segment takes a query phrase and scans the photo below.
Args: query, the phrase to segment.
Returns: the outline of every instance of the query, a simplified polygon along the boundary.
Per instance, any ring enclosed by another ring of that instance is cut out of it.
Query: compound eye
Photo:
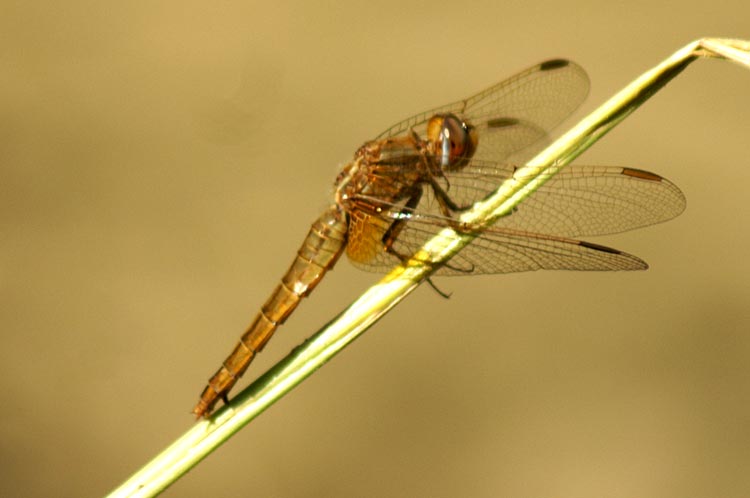
[[[476,150],[477,140],[474,128],[468,125],[452,114],[438,115],[431,118],[428,124],[427,132],[428,138],[435,144],[435,153],[441,167],[447,170],[459,169],[467,164]]]

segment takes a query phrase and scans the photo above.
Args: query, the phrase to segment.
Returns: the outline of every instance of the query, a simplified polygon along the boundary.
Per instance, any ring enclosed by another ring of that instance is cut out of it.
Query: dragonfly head
[[[427,126],[427,138],[434,146],[435,155],[441,167],[448,172],[460,169],[467,164],[476,150],[478,143],[478,138],[475,128],[452,114],[437,114],[430,119]]]

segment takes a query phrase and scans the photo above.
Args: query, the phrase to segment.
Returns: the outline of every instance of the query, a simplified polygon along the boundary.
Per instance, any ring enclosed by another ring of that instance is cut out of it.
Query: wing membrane
[[[437,275],[456,275],[515,272],[543,269],[592,270],[622,270],[645,269],[647,265],[636,257],[613,249],[572,239],[566,237],[603,235],[625,231],[669,220],[681,213],[685,206],[685,197],[676,186],[660,176],[641,170],[620,167],[571,165],[561,171],[520,204],[513,213],[499,220],[453,258],[449,265],[439,270]],[[431,189],[425,186],[422,200],[416,210],[410,211],[399,205],[394,205],[392,210],[383,214],[389,224],[399,218],[408,219],[393,246],[398,254],[411,255],[442,228],[456,222],[442,215]],[[453,200],[472,202],[489,194],[503,181],[518,181],[513,166],[476,161],[459,174],[451,176],[447,191]],[[368,261],[354,263],[367,271],[386,272],[400,261],[391,254],[380,252]],[[372,240],[373,246],[382,246],[381,240]]]
[[[670,181],[655,174],[633,168],[601,166],[571,165],[563,169],[518,206],[512,214],[497,221],[495,226],[571,237],[604,235],[622,232],[666,221],[675,217],[684,210],[686,202],[683,193]],[[520,181],[513,166],[497,165],[475,161],[464,170],[450,177],[448,194],[459,204],[466,205],[491,194],[503,181]],[[419,210],[434,213],[434,208],[426,205]],[[436,203],[431,198],[428,203]]]
[[[376,139],[395,137],[413,130],[424,138],[427,123],[434,114],[453,113],[470,122],[479,131],[480,145],[474,157],[502,161],[512,158],[519,161],[532,156],[534,152],[524,150],[535,145],[534,150],[539,150],[546,141],[548,133],[580,106],[588,93],[589,81],[585,71],[578,65],[568,60],[558,59],[538,64],[471,97],[412,116],[392,126],[380,134]],[[513,156],[524,151],[524,156]]]
[[[643,270],[649,266],[637,257],[611,248],[572,239],[509,229],[491,227],[483,232],[445,265],[437,270],[436,275],[445,276],[510,273],[545,269],[554,270],[602,271],[607,270]],[[411,255],[443,226],[428,218],[410,220],[393,245],[397,254]],[[351,261],[355,266],[366,271],[387,272],[400,262],[396,256],[383,251],[367,262]]]
[[[644,269],[648,266],[637,257],[617,250],[569,238],[616,233],[668,220],[678,215],[685,207],[685,198],[676,186],[658,175],[631,168],[596,166],[569,166],[556,175],[520,204],[515,211],[485,231],[437,272],[441,275],[459,275],[485,273],[503,273],[547,269],[588,270],[627,270]],[[514,164],[522,164],[548,143],[550,131],[579,107],[588,93],[589,81],[583,69],[571,61],[557,59],[538,64],[471,97],[412,116],[385,130],[376,139],[396,137],[414,131],[424,139],[428,120],[435,114],[452,113],[474,125],[480,139],[470,164],[439,179],[446,193],[457,206],[466,207],[487,196],[505,181],[522,181]],[[444,227],[453,225],[457,220],[444,217],[430,186],[422,184],[423,194],[417,209],[407,210],[402,198],[381,214],[379,229],[369,231],[368,258],[358,257],[354,265],[369,271],[388,271],[400,258],[382,250],[381,238],[388,227],[398,219],[405,220],[392,247],[398,255],[410,256]],[[409,165],[401,163],[392,167],[379,165],[379,175],[396,178],[407,178]],[[388,207],[382,199],[368,199],[361,195],[366,204]]]

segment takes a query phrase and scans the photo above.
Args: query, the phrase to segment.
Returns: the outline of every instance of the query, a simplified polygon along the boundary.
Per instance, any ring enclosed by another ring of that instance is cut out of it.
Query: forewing
[[[379,135],[377,139],[392,137],[407,133],[411,128],[424,139],[427,123],[434,114],[453,113],[466,120],[476,128],[479,136],[479,146],[475,158],[505,161],[512,157],[517,160],[529,158],[532,152],[525,149],[535,146],[533,150],[538,150],[547,140],[548,132],[578,108],[588,94],[589,82],[584,69],[569,60],[557,59],[538,64],[469,98],[429,110],[406,119],[394,125]]]
[[[679,188],[667,179],[650,172],[633,168],[604,166],[571,165],[564,168],[517,206],[513,213],[497,221],[494,226],[569,237],[605,235],[622,232],[666,221],[679,215],[685,208],[686,200]],[[487,196],[505,181],[518,181],[522,180],[513,166],[480,161],[474,161],[463,170],[451,176],[449,180],[448,195],[458,204],[464,206]],[[434,200],[427,196],[424,204],[417,207],[420,212],[435,213]]]

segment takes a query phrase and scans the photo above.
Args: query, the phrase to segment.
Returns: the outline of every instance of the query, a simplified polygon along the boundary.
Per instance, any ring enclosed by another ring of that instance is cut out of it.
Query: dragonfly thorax
[[[414,135],[410,135],[377,141],[367,142],[355,154],[354,160],[348,164],[337,178],[335,188],[336,202],[348,211],[354,208],[371,212],[378,212],[385,207],[390,207],[413,194],[415,188],[423,183],[434,163],[427,142]]]

